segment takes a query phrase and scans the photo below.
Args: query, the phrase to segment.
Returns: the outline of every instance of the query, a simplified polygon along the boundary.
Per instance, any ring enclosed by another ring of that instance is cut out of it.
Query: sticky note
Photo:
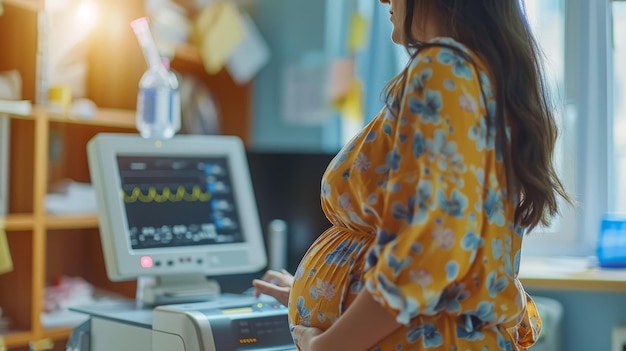
[[[5,229],[4,223],[4,219],[0,217],[0,274],[2,274],[10,271],[13,269],[13,265]]]
[[[354,52],[360,49],[365,45],[367,38],[367,33],[369,25],[369,21],[357,12],[355,12],[351,18],[349,31],[348,44],[348,49],[350,52]]]
[[[54,347],[54,343],[51,338],[47,338],[36,341],[30,342],[29,345],[31,349],[40,350],[46,350],[51,349]]]
[[[241,25],[242,21],[239,11],[234,4],[227,2],[217,2],[209,5],[205,7],[196,20],[195,31],[204,67],[208,74],[214,74],[222,69],[235,49],[243,39],[244,35],[244,30]]]
[[[350,119],[359,120],[359,121],[363,119],[363,105],[362,86],[360,82],[356,79],[354,79],[351,84],[348,93],[341,99],[335,102],[335,105],[339,110],[342,116],[342,117]]]

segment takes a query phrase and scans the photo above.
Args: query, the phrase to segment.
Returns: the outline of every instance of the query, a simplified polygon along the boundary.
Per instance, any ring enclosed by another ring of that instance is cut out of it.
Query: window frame
[[[602,216],[612,209],[610,191],[614,186],[612,162],[613,151],[612,122],[613,118],[612,109],[612,87],[611,23],[611,0],[596,1],[580,0],[565,0],[565,98],[571,112],[566,117],[563,138],[574,138],[574,159],[567,172],[573,172],[574,186],[569,190],[576,203],[573,207],[561,206],[563,213],[560,219],[563,225],[555,232],[530,233],[525,240],[523,254],[527,256],[595,256],[597,237]]]

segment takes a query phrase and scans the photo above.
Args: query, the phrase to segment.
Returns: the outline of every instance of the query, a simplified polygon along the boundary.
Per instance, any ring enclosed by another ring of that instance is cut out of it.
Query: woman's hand
[[[294,278],[290,273],[283,269],[280,272],[272,270],[266,272],[261,279],[254,279],[252,283],[255,289],[255,296],[259,297],[262,293],[273,297],[279,302],[285,306],[287,306],[292,285]]]
[[[323,331],[317,328],[311,327],[306,327],[301,325],[291,326],[291,332],[294,337],[300,351],[315,351],[314,341],[316,336],[320,335]]]

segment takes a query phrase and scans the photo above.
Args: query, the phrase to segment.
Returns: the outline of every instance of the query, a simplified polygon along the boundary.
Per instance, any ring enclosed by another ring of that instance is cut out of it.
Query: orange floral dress
[[[303,258],[296,272],[289,300],[289,323],[327,329],[347,309],[361,290],[365,289],[391,313],[403,326],[380,341],[372,350],[524,350],[535,342],[540,330],[541,322],[534,304],[517,279],[523,233],[513,222],[515,206],[506,195],[507,184],[500,150],[496,143],[495,106],[489,77],[479,59],[460,43],[448,38],[437,38],[421,51],[410,67],[402,99],[386,108],[342,149],[329,165],[322,179],[321,194],[322,208],[333,226],[318,238]]]

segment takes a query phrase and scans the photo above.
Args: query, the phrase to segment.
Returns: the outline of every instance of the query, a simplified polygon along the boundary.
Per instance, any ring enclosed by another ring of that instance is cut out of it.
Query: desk
[[[520,269],[519,278],[525,289],[541,289],[558,290],[581,291],[593,291],[626,292],[626,269],[606,269],[593,266],[588,258],[583,257],[567,258],[552,258],[526,257],[522,260]]]

